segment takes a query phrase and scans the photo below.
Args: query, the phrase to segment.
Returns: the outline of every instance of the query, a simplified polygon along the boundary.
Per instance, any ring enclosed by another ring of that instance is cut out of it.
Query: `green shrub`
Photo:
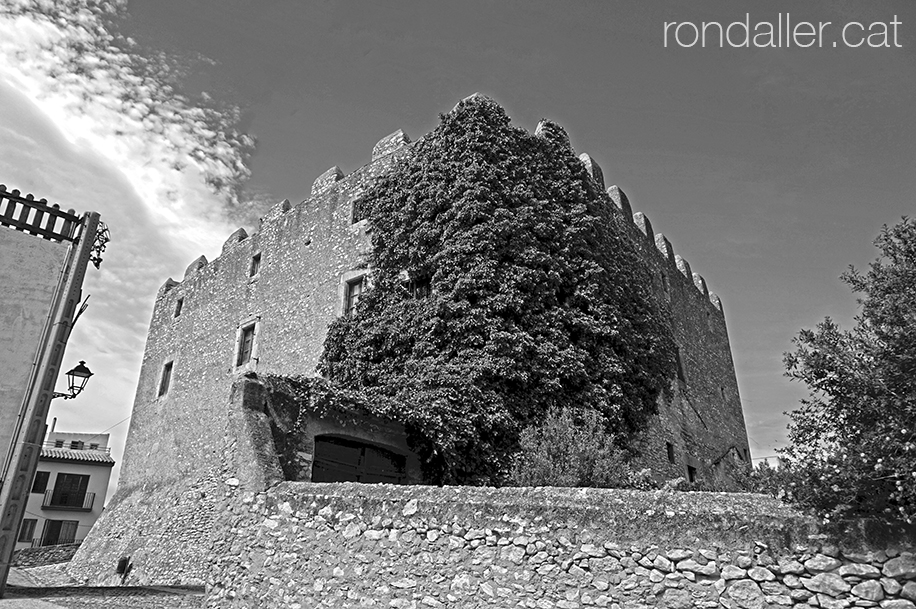
[[[520,442],[521,449],[515,458],[509,478],[509,484],[520,486],[602,487],[615,488],[651,488],[655,485],[647,471],[634,472],[629,465],[630,453],[618,446],[621,439],[606,431],[603,419],[597,412],[589,410],[576,412],[569,408],[550,411],[540,424],[529,426],[521,433]]]

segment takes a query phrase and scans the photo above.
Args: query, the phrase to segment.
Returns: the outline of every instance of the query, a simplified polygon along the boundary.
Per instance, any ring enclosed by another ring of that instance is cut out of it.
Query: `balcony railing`
[[[43,448],[51,449],[55,448],[60,449],[99,452],[110,454],[110,447],[101,447],[97,446],[95,447],[91,444],[86,444],[80,443],[75,445],[69,441],[60,443],[53,441],[47,441],[42,443]]]
[[[52,509],[82,511],[91,511],[94,503],[95,492],[79,493],[55,492],[55,489],[49,489],[45,493],[41,508],[44,509]]]
[[[61,537],[57,539],[49,540],[43,540],[37,537],[31,540],[31,548],[56,546],[59,545],[69,545],[82,543],[82,540],[77,540],[73,538],[67,538]]]

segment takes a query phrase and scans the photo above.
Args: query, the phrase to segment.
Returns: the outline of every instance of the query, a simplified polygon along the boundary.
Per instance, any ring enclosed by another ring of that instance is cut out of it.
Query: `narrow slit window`
[[[345,301],[344,312],[346,316],[350,316],[354,314],[364,287],[364,277],[357,278],[359,279],[348,282],[346,286]]]
[[[674,445],[670,442],[666,442],[666,450],[668,461],[672,464],[676,462],[675,455],[675,450]]]
[[[176,318],[180,316],[182,312],[184,300],[184,298],[179,298],[176,302],[174,313],[174,317]]]
[[[34,533],[38,519],[23,519],[18,540],[20,542],[31,542],[34,537]]]
[[[161,378],[158,395],[161,396],[165,395],[168,391],[170,387],[171,378],[173,367],[173,362],[169,362],[164,365]]]
[[[696,482],[697,478],[697,472],[696,468],[691,466],[687,466],[687,472],[688,482],[692,483]]]
[[[262,258],[261,253],[256,253],[251,259],[249,274],[249,277],[254,277],[259,274],[261,263]]]
[[[413,298],[417,299],[421,299],[429,297],[431,293],[431,281],[429,277],[418,279],[410,282],[409,290]]]
[[[678,380],[682,382],[686,382],[686,379],[682,360],[679,348],[675,347],[675,351],[677,370],[677,376]]]
[[[236,366],[241,366],[247,363],[251,360],[254,346],[255,334],[255,324],[251,324],[242,328],[239,340],[238,352],[236,362]]]

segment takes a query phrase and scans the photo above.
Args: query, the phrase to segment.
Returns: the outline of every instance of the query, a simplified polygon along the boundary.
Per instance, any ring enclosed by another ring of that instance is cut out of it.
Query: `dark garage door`
[[[355,440],[328,436],[317,436],[315,440],[315,453],[312,471],[312,482],[338,482],[349,481],[367,483],[383,483],[402,484],[406,482],[405,469],[405,457],[394,452]]]

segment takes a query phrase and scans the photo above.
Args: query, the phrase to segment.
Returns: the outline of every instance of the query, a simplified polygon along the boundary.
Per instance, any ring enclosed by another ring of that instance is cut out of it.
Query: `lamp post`
[[[97,239],[100,222],[98,212],[87,212],[83,217],[79,234],[68,251],[59,282],[49,313],[48,323],[41,338],[23,401],[21,413],[14,432],[10,456],[0,492],[0,598],[3,597],[16,542],[38,461],[51,399],[55,397],[54,384],[59,374],[60,366],[81,297],[81,290],[86,268],[92,256],[98,257],[104,247],[104,239]],[[83,388],[91,373],[82,363],[71,371],[71,387]],[[70,396],[76,397],[71,388]]]
[[[57,398],[72,399],[78,396],[84,390],[89,378],[94,375],[85,365],[85,361],[80,360],[78,365],[66,373],[68,380],[68,385],[69,393],[53,392],[52,399]]]

